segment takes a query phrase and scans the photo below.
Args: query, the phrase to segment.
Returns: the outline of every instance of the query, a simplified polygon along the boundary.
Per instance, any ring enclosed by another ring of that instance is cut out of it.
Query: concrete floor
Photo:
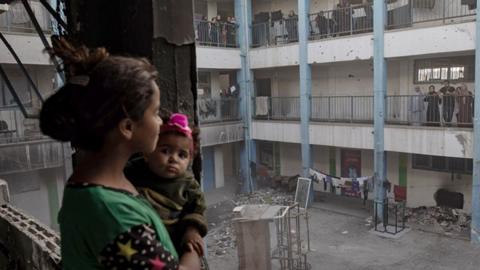
[[[369,214],[366,210],[359,207],[353,209],[346,204],[334,204],[338,207],[332,206],[331,200],[315,202],[309,210],[310,216],[310,228],[311,252],[308,256],[308,261],[312,269],[344,270],[349,269],[387,269],[391,270],[418,269],[433,269],[437,270],[448,269],[480,269],[480,249],[472,247],[469,242],[463,239],[452,238],[433,233],[426,232],[413,229],[398,239],[387,239],[372,234],[366,220]],[[238,262],[236,249],[227,250],[227,254],[220,257],[209,256],[210,269],[221,269],[228,270],[238,269]]]

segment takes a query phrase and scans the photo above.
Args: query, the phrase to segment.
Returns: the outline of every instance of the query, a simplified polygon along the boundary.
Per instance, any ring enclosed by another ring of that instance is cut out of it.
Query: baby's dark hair
[[[53,54],[62,59],[65,72],[70,80],[45,102],[40,113],[40,127],[43,133],[57,140],[71,143],[73,147],[89,151],[98,151],[103,146],[106,134],[113,129],[123,119],[127,117],[135,121],[142,120],[145,111],[151,103],[151,98],[154,92],[153,85],[157,75],[155,67],[149,63],[147,59],[109,55],[105,48],[88,49],[84,46],[75,46],[63,39],[53,39]]]
[[[200,130],[199,128],[195,126],[196,127],[191,127],[192,133],[192,144],[193,142],[192,151],[192,155],[191,159],[193,160],[200,152]],[[170,119],[171,113],[166,111],[161,111],[161,116],[163,124],[164,123],[168,123],[169,119]],[[186,137],[186,135],[181,132],[177,131],[167,131],[159,134],[160,137],[165,135],[174,134],[174,135]]]

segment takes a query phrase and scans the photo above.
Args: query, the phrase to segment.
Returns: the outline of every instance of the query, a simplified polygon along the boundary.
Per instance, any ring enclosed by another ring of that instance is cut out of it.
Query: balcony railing
[[[35,33],[36,31],[21,1],[16,1],[9,5],[9,10],[6,12],[0,14],[0,30],[3,31],[10,32],[31,33]],[[31,0],[29,2],[34,13],[41,27],[44,32],[50,33],[52,29],[51,19],[50,15],[43,5],[39,1],[35,1]]]
[[[241,119],[240,110],[240,98],[204,98],[198,100],[197,103],[199,115],[200,124],[214,123],[218,122],[237,121]]]
[[[471,95],[446,95],[442,96],[434,95],[396,95],[386,97],[385,120],[387,124],[412,125],[445,126],[472,127],[473,121],[473,103],[474,97]],[[319,97],[312,97],[311,102],[311,120],[315,122],[371,123],[373,123],[374,111],[374,107],[373,96],[323,96]],[[254,99],[254,119],[277,120],[298,120],[300,117],[300,106],[299,97],[258,97]]]
[[[435,0],[398,0],[387,5],[386,29],[395,29],[409,27],[415,24],[422,24],[432,22],[437,22],[445,24],[474,20],[476,12],[474,7],[468,5],[469,1]],[[373,8],[371,4],[367,4],[321,11],[309,15],[310,27],[310,39],[318,39],[322,38],[343,36],[364,33],[373,31]],[[266,22],[252,24],[252,46],[257,47],[277,45],[298,41],[297,19],[295,17],[294,21],[290,19],[285,19],[275,22],[270,20]]]
[[[283,18],[279,20],[268,22],[256,23],[252,25],[252,46],[256,47],[285,44],[293,42],[298,42],[298,17],[294,17],[290,18]]]
[[[258,119],[273,120],[300,120],[300,101],[299,97],[256,97],[253,101],[254,114],[254,118]]]
[[[214,22],[202,20],[195,20],[195,29],[197,44],[206,46],[223,47],[238,47],[237,38],[237,31],[238,27],[235,23],[227,22]]]
[[[45,139],[32,141],[32,140],[21,141],[14,143],[0,144],[0,174],[4,174],[29,171],[40,169],[59,167],[63,165],[63,149],[61,143]]]

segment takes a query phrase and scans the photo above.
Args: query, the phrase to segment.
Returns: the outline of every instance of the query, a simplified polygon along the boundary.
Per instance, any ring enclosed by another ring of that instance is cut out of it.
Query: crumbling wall
[[[16,270],[21,269],[29,270],[38,269],[46,270],[61,269],[60,264],[60,240],[58,235],[53,231],[33,218],[23,213],[19,210],[8,204],[9,200],[8,187],[5,181],[0,179],[0,269]]]
[[[172,112],[181,112],[186,114],[198,124],[196,113],[196,71],[195,40],[193,24],[193,1],[189,0],[120,0],[116,1],[102,0],[91,1],[85,0],[70,0],[66,1],[69,30],[69,35],[79,41],[91,47],[103,46],[107,48],[111,53],[144,57],[149,58],[157,68],[159,72],[158,82],[161,92],[161,99],[162,109]],[[200,179],[201,162],[200,158],[195,158],[193,168],[196,179]]]

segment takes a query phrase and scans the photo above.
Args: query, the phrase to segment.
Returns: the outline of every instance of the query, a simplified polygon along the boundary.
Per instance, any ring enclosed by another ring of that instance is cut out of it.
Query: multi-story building
[[[247,130],[235,145],[253,145],[249,160],[268,169],[271,175],[290,175],[303,174],[306,164],[312,168],[334,176],[355,177],[374,175],[374,149],[377,142],[374,138],[374,55],[378,47],[374,46],[373,20],[374,16],[372,1],[303,0],[222,0],[196,0],[197,62],[199,70],[199,97],[218,99],[218,95],[239,97],[243,128]],[[434,193],[441,188],[463,194],[465,211],[472,211],[473,105],[474,98],[476,9],[475,1],[398,0],[385,2],[384,48],[386,96],[383,114],[385,121],[383,144],[386,158],[386,177],[393,186],[406,193],[406,204],[411,207],[435,205]],[[241,122],[225,120],[214,127],[224,127],[226,134],[234,132]],[[224,157],[231,156],[224,140],[216,140],[219,156],[222,148]],[[214,159],[215,176],[219,175],[227,160]],[[233,85],[240,92],[233,95],[226,90]],[[220,106],[216,108],[216,113],[230,117]],[[307,44],[302,48],[302,34],[307,36]],[[300,74],[302,64],[308,68],[307,72]],[[454,89],[443,88],[446,80]],[[302,149],[302,143],[307,145],[311,153]],[[316,190],[323,191],[323,185],[315,185]],[[214,18],[218,13],[222,22],[218,23]],[[212,125],[203,125],[203,130],[210,130]],[[236,172],[229,171],[220,176],[225,177]],[[223,18],[236,17],[232,23]],[[226,98],[220,96],[219,103],[226,102]],[[436,95],[430,91],[433,85]]]
[[[56,219],[66,177],[69,173],[69,150],[68,146],[52,141],[41,134],[38,121],[38,113],[43,100],[51,94],[55,88],[56,80],[56,71],[44,49],[45,47],[34,27],[21,1],[15,1],[8,4],[0,5],[0,31],[5,40],[0,41],[0,65],[5,74],[0,77],[0,178],[7,181],[10,191],[12,204],[24,210],[31,215],[53,228],[58,228]],[[28,1],[44,34],[49,38],[53,30],[50,16],[45,8],[37,0]],[[11,46],[28,73],[33,83],[31,83],[10,51],[7,45]]]

